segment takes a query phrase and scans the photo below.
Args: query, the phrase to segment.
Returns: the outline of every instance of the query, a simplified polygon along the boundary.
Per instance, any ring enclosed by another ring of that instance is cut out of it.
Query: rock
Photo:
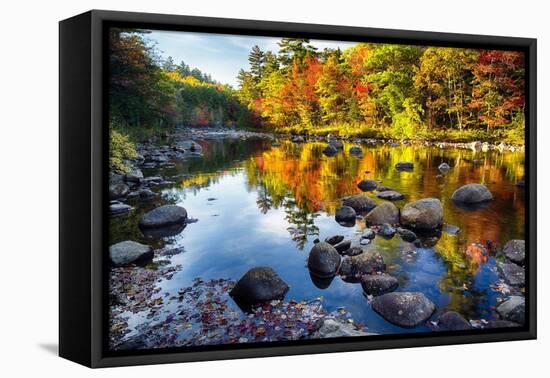
[[[346,206],[342,206],[337,209],[335,215],[335,220],[338,222],[350,223],[354,223],[355,221],[357,216],[355,211],[352,207]]]
[[[359,255],[363,253],[363,249],[361,247],[357,246],[352,246],[354,247],[351,247],[342,253],[346,256],[355,256]],[[363,240],[367,240],[369,239],[365,239]]]
[[[401,211],[401,224],[406,227],[414,230],[423,231],[429,231],[440,228],[443,223],[443,210],[440,200],[433,198],[425,198],[405,205]]]
[[[325,242],[321,242],[314,245],[310,252],[308,260],[308,269],[314,274],[320,277],[332,277],[337,273],[340,263],[341,257],[333,246]]]
[[[486,186],[479,184],[468,184],[461,187],[455,191],[452,195],[451,199],[456,202],[467,204],[475,204],[489,201],[493,200],[493,196]]]
[[[397,191],[393,190],[386,190],[388,191],[384,191],[377,193],[377,197],[384,200],[396,201],[404,198],[403,194]]]
[[[344,236],[342,235],[333,235],[335,236],[327,237],[324,241],[332,245],[335,245],[339,243],[344,240]]]
[[[503,249],[503,253],[506,258],[511,261],[518,264],[523,265],[525,258],[525,240],[511,240],[506,243]]]
[[[325,155],[330,157],[335,155],[339,152],[338,151],[334,146],[330,145],[323,149],[322,153]]]
[[[470,324],[463,316],[458,313],[454,311],[448,311],[441,315],[438,321],[438,330],[444,331],[467,330],[472,328]]]
[[[347,257],[343,259],[338,273],[342,276],[349,278],[356,278],[360,275],[367,274],[375,274],[380,272],[384,272],[386,267],[383,258],[380,253],[372,251],[366,251],[358,255]]]
[[[355,146],[354,146],[349,149],[349,153],[352,155],[356,155],[357,156],[362,155],[363,152],[361,147]]]
[[[314,244],[316,244],[320,242],[320,239],[319,238],[315,238],[313,241]]]
[[[496,310],[501,317],[505,320],[521,324],[524,324],[525,320],[525,298],[521,296],[510,296],[507,300],[499,305]]]
[[[380,192],[389,191],[394,191],[396,190],[392,188],[387,186],[378,186],[376,190],[380,193]]]
[[[439,171],[444,174],[448,172],[450,170],[450,166],[446,163],[443,163],[439,165],[438,168]]]
[[[319,338],[321,339],[339,337],[351,337],[362,336],[375,335],[372,333],[367,333],[363,331],[357,330],[353,325],[334,318],[323,318],[319,323],[319,327],[312,335],[313,338]]]
[[[525,286],[525,272],[524,268],[514,263],[498,263],[498,269],[508,284],[514,286]]]
[[[361,277],[361,284],[363,289],[366,294],[376,296],[382,295],[382,294],[394,291],[398,286],[398,280],[394,277],[390,275],[383,273],[385,274],[365,275]]]
[[[395,235],[396,231],[390,224],[386,223],[385,223],[381,225],[380,226],[378,230],[378,235],[380,235],[384,237],[389,239],[393,237]]]
[[[112,265],[117,267],[121,266],[125,266],[133,263],[137,263],[149,261],[153,258],[154,253],[151,247],[132,241],[123,241],[109,247],[110,260]]]
[[[144,177],[142,172],[138,169],[135,169],[125,174],[124,178],[126,182],[140,182],[142,181]]]
[[[372,191],[376,189],[377,185],[377,182],[373,180],[362,180],[357,184],[358,188],[364,192],[368,191]]]
[[[351,246],[351,240],[344,240],[335,245],[334,246],[337,252],[342,253],[348,250]]]
[[[187,141],[180,141],[178,144],[179,147],[184,149],[185,151],[189,151],[194,153],[198,153],[202,152],[202,146],[197,143],[193,141],[189,140]]]
[[[446,224],[443,229],[443,231],[449,234],[454,235],[458,234],[460,232],[460,228],[456,226],[448,224]]]
[[[392,224],[399,224],[399,211],[393,203],[389,202],[383,202],[377,206],[366,215],[365,218],[366,221],[369,226],[374,225],[380,225],[385,223]]]
[[[503,328],[518,327],[522,325],[511,321],[503,320],[490,320],[486,326],[484,327],[487,328],[491,328],[489,329],[496,328]]]
[[[375,232],[369,228],[366,228],[363,232],[361,236],[362,239],[374,239],[375,237]]]
[[[132,208],[131,206],[123,203],[114,203],[109,206],[109,213],[112,215],[121,215],[129,212]]]
[[[397,227],[397,232],[401,239],[407,242],[413,242],[417,239],[417,235],[413,232],[407,229],[399,227],[398,229]]]
[[[234,288],[230,291],[230,295],[240,306],[247,307],[251,305],[278,299],[282,299],[290,287],[285,283],[273,269],[269,267],[255,267],[246,272],[237,282]]]
[[[396,325],[403,327],[414,327],[424,322],[429,319],[435,310],[435,306],[433,302],[426,298],[424,294],[419,292],[392,292],[374,298],[372,302],[373,309],[386,320]]]
[[[376,205],[375,201],[368,197],[364,195],[355,195],[348,197],[343,200],[343,205],[348,206],[352,208],[357,212],[361,213],[362,212],[366,212],[372,210]]]
[[[112,184],[109,185],[109,198],[112,199],[117,199],[121,198],[125,196],[129,193],[129,187],[125,184],[121,182],[120,183],[116,183]]]
[[[401,171],[412,171],[414,168],[414,164],[411,162],[401,161],[403,162],[398,162],[395,166],[396,170]]]
[[[362,246],[370,244],[372,240],[370,239],[368,239],[364,238],[366,239],[361,239],[359,243],[361,244],[359,245],[364,245]]]
[[[152,210],[145,214],[139,223],[140,227],[145,228],[159,228],[179,224],[183,224],[187,219],[187,213],[186,209],[180,206],[174,205],[165,205],[156,208]]]
[[[329,142],[329,146],[331,146],[338,150],[342,150],[343,148],[343,142],[341,140],[335,139],[331,139]]]

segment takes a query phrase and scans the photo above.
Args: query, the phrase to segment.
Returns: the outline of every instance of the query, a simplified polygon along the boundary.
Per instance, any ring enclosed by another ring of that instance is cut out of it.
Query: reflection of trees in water
[[[295,201],[289,199],[284,202],[284,207],[286,215],[285,219],[291,226],[287,228],[293,241],[296,242],[298,250],[302,250],[307,242],[308,236],[315,236],[319,235],[319,229],[315,224],[315,220],[319,215],[318,213],[312,212],[307,209],[301,209],[297,207]]]
[[[261,184],[258,188],[258,197],[256,201],[257,204],[262,214],[266,214],[272,207],[273,205],[273,201],[265,185]]]

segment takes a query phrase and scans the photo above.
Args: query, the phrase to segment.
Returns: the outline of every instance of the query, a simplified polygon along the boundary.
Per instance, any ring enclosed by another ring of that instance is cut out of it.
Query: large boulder
[[[336,210],[335,217],[336,222],[353,223],[356,221],[356,216],[357,218],[356,212],[352,207],[348,206],[341,206]]]
[[[116,267],[129,265],[129,264],[146,262],[151,260],[154,254],[152,249],[150,246],[141,244],[133,241],[123,241],[109,247],[109,252],[111,264]]]
[[[180,206],[174,205],[165,205],[156,208],[152,210],[145,214],[139,223],[140,227],[145,228],[159,228],[173,225],[178,224],[183,224],[187,219],[187,213],[186,209]]]
[[[443,210],[440,200],[433,198],[425,198],[405,205],[401,211],[401,224],[406,227],[414,230],[423,231],[429,231],[441,228],[443,224]]]
[[[466,204],[474,204],[481,203],[493,200],[493,196],[486,186],[479,184],[466,184],[455,191],[452,195],[451,199],[456,202]]]
[[[512,286],[525,286],[525,272],[524,268],[514,263],[498,263],[498,269],[504,278],[507,283]]]
[[[374,225],[380,225],[386,223],[391,224],[395,224],[399,223],[399,211],[395,205],[389,202],[383,202],[377,206],[366,215],[365,218],[366,221],[369,226]]]
[[[424,322],[429,319],[435,310],[435,306],[433,302],[428,299],[423,293],[417,292],[392,292],[374,298],[372,302],[373,309],[386,320],[396,325],[403,327],[414,327]]]
[[[441,315],[438,321],[438,330],[445,331],[466,330],[471,329],[471,325],[463,316],[458,313],[454,311],[448,311]]]
[[[364,195],[354,195],[349,197],[348,197],[343,200],[343,205],[351,207],[357,212],[366,212],[372,210],[376,205],[374,200]]]
[[[341,258],[340,256],[334,247],[328,243],[324,242],[319,242],[313,246],[310,252],[308,260],[308,268],[310,272],[320,277],[333,277],[337,272],[340,264]]]
[[[380,253],[372,251],[366,251],[358,255],[347,257],[343,259],[338,273],[349,280],[355,279],[362,275],[371,274],[376,274],[385,271],[386,267],[382,256]]]
[[[377,274],[365,275],[361,277],[361,283],[363,290],[366,294],[376,296],[381,295],[385,293],[394,291],[398,286],[398,280],[394,277],[390,275],[383,273],[385,274]]]
[[[368,191],[372,191],[376,189],[377,187],[377,182],[373,180],[361,180],[357,185],[360,190],[364,192]]]
[[[396,170],[401,171],[411,171],[414,169],[414,165],[412,162],[402,161],[403,162],[398,162],[395,166]]]
[[[523,264],[525,259],[525,240],[511,240],[506,243],[503,249],[503,253],[506,258],[511,261],[518,264]]]
[[[521,324],[525,323],[525,298],[521,296],[511,296],[504,302],[499,305],[496,310],[501,317],[505,320]]]
[[[230,292],[231,297],[241,306],[247,306],[278,299],[282,299],[290,287],[285,283],[273,269],[269,267],[255,267],[246,272],[237,282],[235,286]]]

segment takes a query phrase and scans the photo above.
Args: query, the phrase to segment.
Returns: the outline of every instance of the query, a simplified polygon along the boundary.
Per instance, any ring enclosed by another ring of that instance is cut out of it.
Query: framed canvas
[[[531,339],[536,338],[536,49],[535,39],[104,11],[94,10],[60,22],[60,356],[91,367],[98,367]]]

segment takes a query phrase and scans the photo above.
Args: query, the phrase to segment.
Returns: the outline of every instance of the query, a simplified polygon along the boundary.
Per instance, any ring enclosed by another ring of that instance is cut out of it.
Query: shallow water
[[[291,287],[284,299],[308,300],[323,296],[323,307],[331,312],[344,305],[356,322],[365,324],[372,333],[403,333],[429,330],[426,325],[406,329],[390,324],[373,311],[359,284],[343,282],[337,275],[327,288],[313,281],[306,266],[306,261],[314,239],[340,234],[352,237],[366,227],[360,220],[354,227],[344,227],[335,222],[334,213],[343,197],[361,192],[356,185],[361,179],[374,179],[405,194],[405,200],[393,202],[399,207],[411,201],[427,197],[439,198],[443,204],[445,223],[457,226],[462,230],[456,235],[444,233],[432,248],[419,248],[414,255],[397,235],[389,241],[378,236],[368,248],[378,250],[384,257],[388,272],[399,279],[399,291],[420,291],[435,303],[437,310],[432,319],[448,309],[458,311],[468,319],[491,319],[498,294],[489,288],[498,278],[494,269],[496,261],[493,255],[465,254],[467,244],[480,242],[484,244],[488,241],[501,245],[510,239],[524,239],[525,209],[523,189],[514,184],[524,176],[524,152],[477,151],[415,146],[363,146],[363,156],[358,158],[347,153],[350,143],[336,157],[326,157],[320,152],[327,144],[316,142],[297,144],[282,140],[280,146],[273,147],[271,141],[259,139],[220,138],[200,141],[205,156],[177,161],[174,168],[143,169],[145,176],[161,175],[175,183],[152,189],[161,192],[162,197],[151,202],[132,202],[137,209],[129,215],[111,219],[111,244],[125,240],[135,240],[160,248],[166,246],[184,246],[185,252],[172,257],[173,263],[184,267],[172,279],[159,283],[163,291],[172,293],[183,287],[191,285],[193,278],[226,278],[236,280],[252,267],[270,265]],[[174,203],[185,207],[190,217],[199,219],[174,236],[161,238],[143,236],[136,224],[145,211],[164,203]],[[456,207],[450,199],[454,190],[466,183],[484,183],[496,198],[484,208],[473,211]],[[394,167],[398,161],[414,161],[415,167],[412,172],[397,172]],[[446,175],[441,175],[437,168],[444,161],[452,167]],[[380,203],[374,192],[366,193]]]

